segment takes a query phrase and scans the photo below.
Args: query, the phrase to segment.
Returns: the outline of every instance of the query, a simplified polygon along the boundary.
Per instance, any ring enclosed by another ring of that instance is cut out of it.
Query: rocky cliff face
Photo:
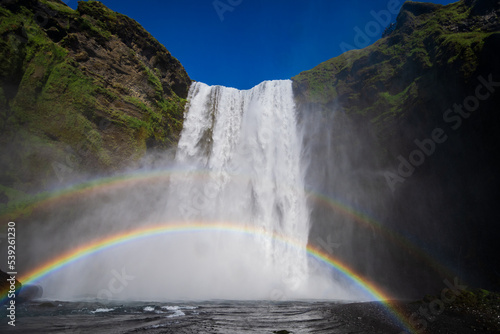
[[[323,63],[311,70],[301,73],[293,78],[297,95],[303,104],[315,104],[330,111],[338,105],[351,118],[370,121],[375,127],[376,135],[380,138],[385,149],[392,136],[402,128],[406,129],[405,123],[412,114],[417,114],[423,118],[435,117],[435,121],[441,119],[441,115],[433,110],[445,111],[453,102],[458,102],[470,93],[470,88],[476,87],[478,75],[488,76],[499,68],[495,56],[499,48],[500,34],[499,9],[497,0],[462,1],[446,6],[407,1],[402,7],[393,32],[365,49],[351,51]]]
[[[445,6],[407,1],[402,7],[392,32],[365,49],[349,51],[293,78],[295,91],[309,138],[308,154],[312,157],[309,169],[309,186],[314,190],[346,203],[369,218],[362,224],[344,215],[314,204],[312,241],[330,230],[340,231],[332,241],[355,240],[336,250],[336,254],[390,289],[407,293],[413,288],[425,291],[443,286],[442,277],[456,276],[478,285],[498,287],[500,269],[493,255],[499,250],[492,233],[498,229],[498,180],[500,141],[498,106],[500,102],[500,5],[498,0],[464,0]]]
[[[167,148],[176,144],[182,125],[185,100],[191,81],[180,62],[134,20],[112,11],[98,1],[80,2],[76,11],[57,0],[0,0],[0,144],[1,148],[0,167],[0,201],[4,203],[54,180],[64,182],[74,173],[103,173],[121,168],[137,161],[150,149],[158,147]]]

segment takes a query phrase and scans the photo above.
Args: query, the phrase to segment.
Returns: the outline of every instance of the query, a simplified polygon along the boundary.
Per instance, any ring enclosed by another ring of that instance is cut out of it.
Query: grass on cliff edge
[[[358,73],[357,63],[364,59],[367,63],[363,71],[372,70],[373,74],[367,78],[366,86],[377,82],[389,87],[388,83],[396,76],[401,76],[405,68],[404,67],[409,60],[419,63],[424,70],[445,64],[450,65],[457,64],[459,70],[465,78],[470,77],[478,67],[478,55],[481,51],[484,41],[491,33],[481,31],[480,27],[473,26],[471,32],[457,33],[447,28],[459,25],[470,16],[470,8],[462,1],[445,6],[437,6],[434,12],[417,16],[409,13],[411,24],[414,28],[411,33],[407,35],[396,30],[390,35],[377,41],[372,45],[360,50],[352,50],[322,63],[310,70],[301,73],[291,78],[303,91],[308,102],[328,104],[347,92],[354,95],[358,92],[351,91],[350,84]],[[390,96],[396,96],[407,91],[409,86],[404,86],[397,92],[391,92]],[[371,63],[368,59],[377,54],[381,55],[378,61]],[[393,110],[401,106],[400,104],[389,103],[388,107]],[[398,34],[400,42],[393,44],[389,43]],[[358,113],[366,114],[366,112],[357,110]]]

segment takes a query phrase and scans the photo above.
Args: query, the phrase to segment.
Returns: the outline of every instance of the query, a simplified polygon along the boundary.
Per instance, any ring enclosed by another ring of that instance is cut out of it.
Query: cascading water
[[[230,221],[293,241],[295,246],[277,242],[267,237],[260,238],[259,243],[264,250],[265,264],[280,273],[281,279],[288,288],[295,288],[307,278],[307,261],[305,249],[308,237],[309,223],[301,164],[301,140],[298,132],[291,80],[264,82],[250,90],[243,91],[219,86],[210,87],[202,83],[194,83],[190,89],[188,109],[176,157],[177,163],[192,171],[204,170],[209,177],[201,182],[192,176],[189,171],[173,180],[171,193],[178,201],[181,217],[186,220]]]
[[[132,241],[99,253],[48,277],[42,284],[47,298],[83,298],[144,300],[271,299],[321,298],[352,299],[359,296],[343,280],[307,256],[306,249],[310,226],[304,178],[303,138],[297,120],[291,80],[265,81],[252,89],[246,91],[194,82],[190,89],[184,125],[174,161],[167,159],[161,170],[145,167],[141,172],[156,177],[156,173],[169,176],[158,183],[140,183],[123,191],[111,189],[93,200],[71,210],[71,228],[59,229],[67,221],[68,213],[63,210],[51,216],[51,221],[33,233],[31,240],[42,242],[49,239],[56,227],[59,235],[73,242],[66,249],[107,236],[154,225],[177,226],[178,233],[170,232]],[[39,253],[33,253],[32,262],[44,262],[37,258]],[[220,226],[211,229],[204,226]]]

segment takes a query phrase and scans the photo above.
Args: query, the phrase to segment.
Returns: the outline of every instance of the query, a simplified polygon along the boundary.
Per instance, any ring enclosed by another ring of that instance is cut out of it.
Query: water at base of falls
[[[400,333],[402,329],[389,317],[383,312],[383,303],[353,304],[349,305],[332,302],[308,302],[222,301],[206,302],[180,302],[172,303],[144,302],[127,302],[102,304],[94,302],[60,302],[42,301],[30,303],[18,310],[16,327],[8,326],[5,321],[0,323],[0,333],[73,333],[146,333],[197,334],[274,333],[278,332],[299,334],[306,333],[328,334],[343,333]],[[5,318],[5,310],[1,308],[0,315]]]

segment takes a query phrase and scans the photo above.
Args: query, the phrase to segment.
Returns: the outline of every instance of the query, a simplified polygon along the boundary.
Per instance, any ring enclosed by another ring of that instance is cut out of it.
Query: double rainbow
[[[210,171],[193,171],[187,172],[181,169],[169,169],[134,173],[99,179],[79,184],[60,190],[44,193],[34,196],[31,200],[12,205],[10,211],[8,207],[0,216],[0,221],[6,221],[15,219],[25,213],[29,214],[35,209],[45,209],[60,205],[66,202],[101,193],[144,185],[168,182],[172,176],[183,175],[188,175],[190,180],[197,179],[205,179],[210,177]],[[368,215],[330,196],[311,192],[307,192],[309,199],[349,218],[361,225],[370,228],[411,255],[418,258],[427,264],[443,277],[452,277],[456,276],[453,272],[436,260],[409,238],[385,226]],[[245,178],[241,175],[234,177]]]
[[[20,281],[24,284],[37,283],[50,274],[80,259],[105,250],[111,247],[135,240],[168,233],[215,231],[260,235],[297,247],[302,247],[296,241],[287,239],[282,236],[270,234],[264,231],[233,224],[222,224],[193,223],[189,224],[164,224],[144,227],[120,233],[89,242],[50,260],[20,277]],[[45,209],[87,196],[91,196],[101,192],[111,191],[146,184],[155,184],[168,181],[172,175],[187,173],[181,170],[169,170],[167,171],[150,171],[146,173],[138,173],[102,179],[81,184],[68,188],[44,194],[33,199],[31,203],[24,204],[21,209],[8,212],[2,218],[20,214],[28,208],[28,212],[39,208]],[[398,312],[389,295],[354,271],[344,263],[318,248],[310,245],[306,250],[309,256],[329,266],[346,277],[374,299],[381,301],[402,328],[412,333],[417,331],[408,322],[403,314]],[[435,268],[443,268],[427,254],[405,237],[385,227],[368,216],[338,201],[320,194],[308,193],[309,197],[318,202],[322,202],[333,210],[354,219],[358,223],[368,226],[392,241],[409,250],[423,258]],[[207,172],[190,172],[188,175],[203,178],[207,176]],[[3,300],[6,296],[0,296]]]
[[[24,284],[31,284],[39,282],[49,275],[77,261],[119,245],[138,240],[163,234],[190,233],[214,231],[262,236],[298,248],[304,248],[297,241],[280,235],[270,233],[259,229],[242,226],[236,224],[199,222],[201,223],[162,224],[146,226],[91,241],[52,259],[23,275],[18,279]],[[412,327],[406,318],[397,308],[391,297],[380,288],[360,275],[343,263],[329,254],[313,246],[307,246],[305,250],[309,256],[337,271],[347,278],[363,291],[374,299],[380,301],[384,306],[389,314],[402,329],[410,333],[417,333],[416,329]]]

